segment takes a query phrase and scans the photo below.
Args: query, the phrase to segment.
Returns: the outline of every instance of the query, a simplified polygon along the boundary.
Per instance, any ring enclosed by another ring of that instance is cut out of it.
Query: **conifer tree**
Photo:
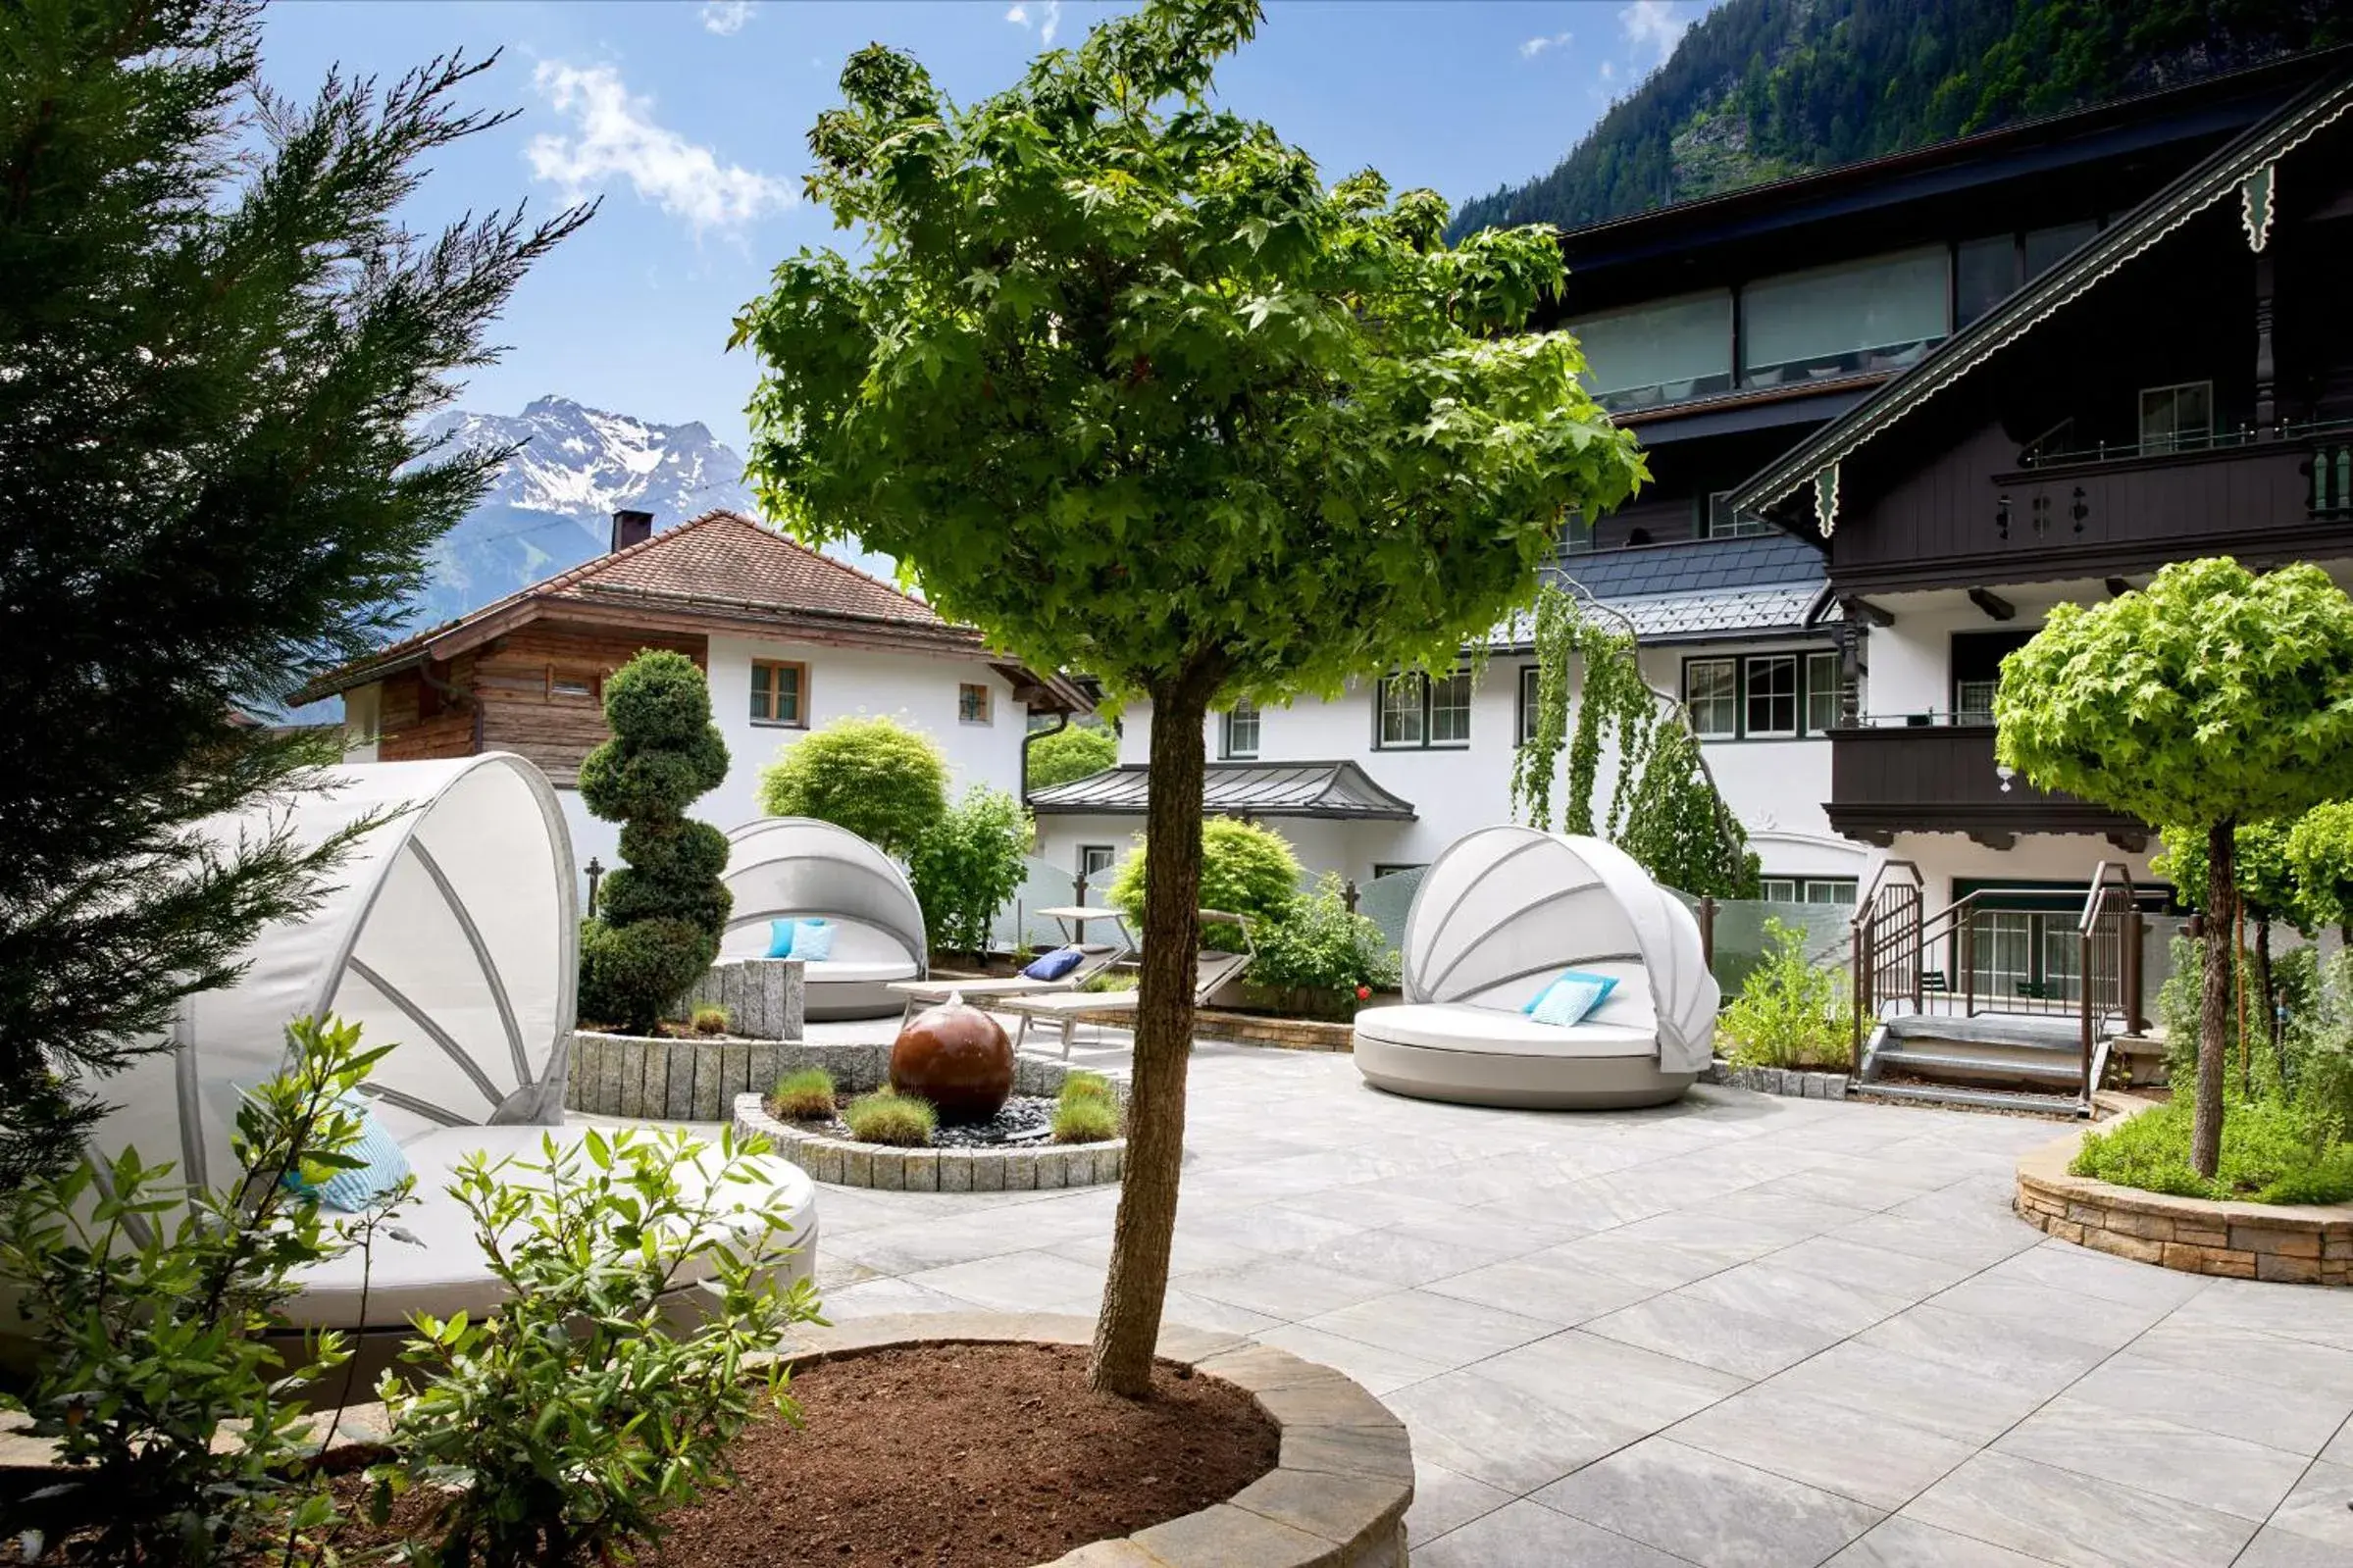
[[[0,1189],[68,1163],[102,1106],[103,1076],[160,1040],[182,997],[233,979],[238,951],[264,922],[306,908],[343,842],[298,848],[265,807],[305,784],[319,745],[259,723],[311,677],[382,643],[432,544],[467,511],[507,452],[432,450],[417,437],[418,418],[450,397],[450,373],[489,361],[484,331],[527,268],[588,217],[578,208],[535,226],[516,210],[414,235],[395,217],[432,154],[505,118],[456,109],[460,86],[489,64],[439,57],[389,85],[332,75],[307,105],[276,97],[259,82],[259,7],[248,0],[13,0],[0,24],[0,743],[10,762],[0,805]],[[192,826],[227,810],[255,811],[241,842],[206,843]]]

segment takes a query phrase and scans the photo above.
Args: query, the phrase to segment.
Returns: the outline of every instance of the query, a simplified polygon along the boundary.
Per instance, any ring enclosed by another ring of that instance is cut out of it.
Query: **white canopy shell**
[[[323,770],[322,788],[303,791],[267,814],[222,819],[209,829],[225,847],[285,821],[298,843],[315,844],[372,812],[397,812],[357,840],[334,871],[332,887],[313,914],[266,928],[249,947],[244,975],[234,986],[187,998],[174,1026],[178,1050],[144,1058],[101,1088],[120,1107],[99,1126],[92,1152],[108,1156],[134,1145],[146,1161],[177,1160],[181,1181],[219,1181],[234,1169],[229,1138],[242,1089],[279,1072],[286,1061],[285,1025],[302,1015],[333,1013],[362,1025],[364,1045],[400,1044],[375,1066],[367,1087],[382,1121],[403,1144],[435,1127],[560,1122],[565,1050],[575,1016],[579,922],[570,842],[552,789],[536,765],[510,754],[490,753],[455,759],[344,766]]]
[[[890,979],[918,977],[927,968],[928,944],[921,907],[901,869],[876,846],[839,825],[808,818],[777,816],[744,824],[729,832],[731,852],[724,880],[735,900],[720,955],[729,958],[757,956],[767,951],[771,922],[781,919],[826,919],[839,925],[830,964],[893,969]]]
[[[1404,990],[1407,1003],[1463,1003],[1499,1009],[1519,1009],[1565,968],[1614,976],[1620,984],[1588,1020],[1596,1024],[1656,1031],[1661,1068],[1667,1073],[1697,1073],[1709,1065],[1719,990],[1704,959],[1698,926],[1691,913],[1624,852],[1600,839],[1548,834],[1517,825],[1477,830],[1448,847],[1427,870],[1408,914],[1404,940]]]

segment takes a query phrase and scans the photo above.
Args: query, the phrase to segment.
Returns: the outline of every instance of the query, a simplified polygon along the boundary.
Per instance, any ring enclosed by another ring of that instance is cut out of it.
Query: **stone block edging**
[[[1410,1442],[1404,1424],[1364,1388],[1335,1370],[1235,1336],[1164,1325],[1156,1354],[1243,1389],[1281,1430],[1277,1467],[1228,1500],[1117,1540],[1085,1545],[1040,1568],[1408,1568],[1404,1516],[1414,1496]],[[758,1364],[780,1358],[798,1366],[903,1345],[1020,1341],[1085,1344],[1093,1340],[1094,1320],[1070,1315],[972,1313],[884,1315],[824,1328],[801,1326],[779,1351],[746,1359]],[[332,1413],[320,1412],[309,1421],[322,1452],[382,1446],[388,1435],[381,1403],[349,1406],[331,1432]],[[54,1444],[0,1425],[0,1466],[44,1467],[54,1463]]]
[[[1307,1051],[1354,1052],[1354,1023],[1249,1014],[1213,1009],[1197,1010],[1195,1034],[1197,1037]]]
[[[1702,1082],[1789,1097],[1843,1099],[1848,1097],[1850,1079],[1847,1073],[1760,1067],[1736,1068],[1719,1056],[1699,1076]]]
[[[763,1100],[779,1076],[812,1066],[829,1070],[844,1094],[863,1093],[888,1081],[889,1044],[837,1044],[804,1042],[779,1042],[772,1077],[734,1098],[730,1111],[740,1135],[764,1134],[775,1150],[818,1182],[890,1190],[973,1191],[1053,1189],[1118,1182],[1124,1167],[1125,1138],[1072,1145],[1046,1143],[1007,1147],[888,1149],[800,1128],[767,1114]],[[1035,1056],[1016,1054],[1014,1093],[1053,1096],[1076,1067]],[[1101,1072],[1124,1113],[1129,1087],[1123,1075]]]
[[[2050,1236],[2121,1257],[2196,1274],[2341,1287],[2353,1286],[2353,1204],[2276,1205],[2198,1199],[2125,1188],[2070,1174],[2069,1167],[2090,1128],[2085,1126],[2027,1153],[2017,1163],[2015,1212]]]
[[[729,1119],[736,1097],[751,1089],[772,1087],[778,1075],[779,1052],[792,1042],[735,1037],[665,1037],[630,1036],[583,1030],[575,1035],[568,1065],[564,1108],[585,1113],[661,1121],[718,1122]]]
[[[749,1037],[780,1040],[799,1040],[805,1033],[806,964],[801,960],[756,957],[715,962],[674,1011],[680,1019],[691,1019],[694,1006],[717,1005],[727,1008],[734,1031]]]

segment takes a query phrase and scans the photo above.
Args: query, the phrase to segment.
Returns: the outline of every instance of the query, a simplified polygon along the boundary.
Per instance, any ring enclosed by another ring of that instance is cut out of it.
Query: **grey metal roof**
[[[1609,597],[1599,601],[1605,609],[1628,618],[1638,638],[1646,644],[1701,641],[1765,634],[1795,634],[1842,618],[1835,604],[1823,605],[1818,616],[1815,611],[1824,598],[1827,583],[1816,581],[1737,589]],[[1489,643],[1495,649],[1524,649],[1532,644],[1532,619],[1523,613],[1496,631]]]
[[[1806,540],[1779,531],[1767,535],[1687,540],[1559,557],[1553,570],[1577,580],[1594,597],[1607,601],[1655,594],[1697,592],[1799,582],[1817,585],[1827,579],[1821,550]]]
[[[1354,761],[1285,763],[1212,762],[1205,767],[1203,811],[1212,815],[1406,821],[1416,816],[1412,804],[1379,786]],[[1031,793],[1030,804],[1035,812],[1143,815],[1147,806],[1149,772],[1145,764],[1128,764]]]

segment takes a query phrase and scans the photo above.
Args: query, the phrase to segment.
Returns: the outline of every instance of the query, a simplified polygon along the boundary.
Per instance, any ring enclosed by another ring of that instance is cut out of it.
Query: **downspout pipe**
[[[1044,730],[1032,729],[1026,733],[1021,747],[1020,772],[1020,797],[1024,805],[1029,804],[1030,747],[1037,740],[1059,733],[1068,728],[1070,720],[1068,710],[1057,712],[1052,727]]]

